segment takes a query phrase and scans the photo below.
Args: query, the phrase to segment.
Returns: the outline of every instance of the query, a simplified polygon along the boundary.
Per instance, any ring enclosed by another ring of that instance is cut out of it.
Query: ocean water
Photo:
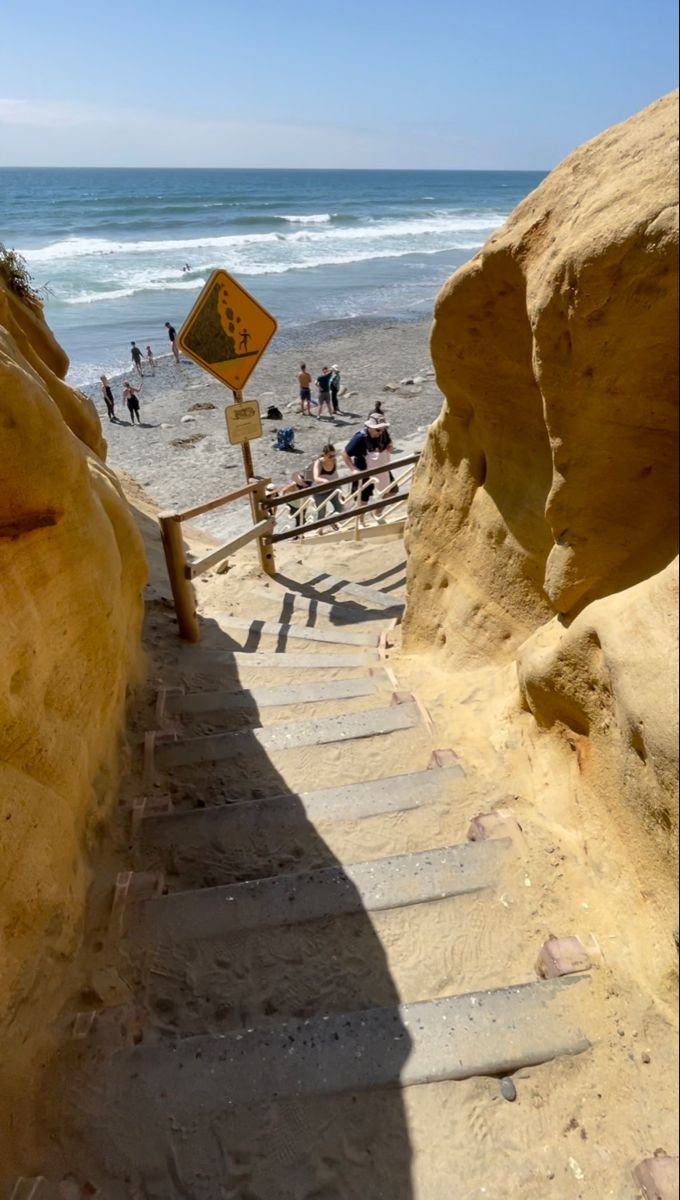
[[[103,371],[112,374],[128,366],[131,339],[162,354],[167,351],[166,319],[179,328],[211,270],[220,266],[230,272],[279,320],[278,344],[314,338],[320,324],[352,318],[408,320],[428,315],[436,293],[449,274],[471,256],[543,177],[539,172],[128,169],[20,169],[0,168],[0,240],[25,256],[36,287],[45,291],[47,318],[71,360],[70,381],[77,385],[93,382]]]

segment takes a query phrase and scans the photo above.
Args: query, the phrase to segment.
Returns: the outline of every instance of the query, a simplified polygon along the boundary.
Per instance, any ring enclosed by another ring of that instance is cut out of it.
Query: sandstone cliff
[[[567,731],[596,789],[626,789],[625,805],[669,848],[668,832],[677,830],[677,741],[676,690],[670,664],[677,648],[677,584],[672,563],[677,553],[677,95],[671,95],[572,153],[519,207],[476,257],[449,280],[437,300],[432,336],[433,361],[446,404],[431,430],[412,491],[409,510],[406,642],[411,649],[437,645],[453,666],[518,657],[522,702],[544,726]]]
[[[141,594],[146,572],[140,539],[117,481],[104,465],[105,444],[93,404],[62,382],[68,363],[44,322],[40,306],[17,296],[0,276],[0,708],[0,1038],[2,1045],[0,1131],[8,1108],[28,1099],[32,1072],[46,1026],[59,1007],[60,972],[76,946],[88,881],[88,843],[115,796],[126,690],[140,671]]]

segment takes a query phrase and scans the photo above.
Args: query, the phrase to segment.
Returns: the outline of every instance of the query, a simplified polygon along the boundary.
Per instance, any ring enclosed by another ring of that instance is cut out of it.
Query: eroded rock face
[[[446,403],[429,436],[411,493],[407,539],[409,559],[405,642],[410,649],[438,646],[453,666],[492,660],[507,662],[518,655],[522,701],[544,727],[558,728],[576,739],[602,794],[628,788],[627,803],[647,825],[667,834],[677,828],[677,692],[668,670],[677,646],[670,619],[677,616],[677,577],[672,564],[678,548],[677,209],[677,94],[673,94],[574,152],[527,198],[477,256],[448,281],[437,300],[432,336],[433,362]]]
[[[104,464],[105,441],[92,403],[62,382],[68,362],[44,322],[39,307],[20,300],[0,281],[0,721],[0,1040],[3,1046],[0,1113],[16,1099],[27,1100],[33,1060],[46,1025],[58,1009],[60,972],[76,944],[88,881],[87,846],[95,825],[106,815],[116,789],[126,688],[140,674],[141,591],[147,574],[140,538],[116,479]]]
[[[588,605],[568,628],[556,617],[530,637],[518,650],[518,675],[523,703],[543,728],[571,730],[582,773],[593,788],[616,793],[624,821],[641,820],[647,832],[658,842],[657,852],[677,866],[678,811],[677,788],[678,750],[678,558],[651,579]]]
[[[409,518],[409,600],[406,629],[413,644],[446,640],[456,658],[511,648],[553,612],[573,616],[589,601],[635,584],[666,566],[677,552],[677,96],[670,96],[583,147],[567,158],[517,210],[483,250],[447,282],[437,301],[432,337],[433,362],[446,403],[431,432],[411,495]]]

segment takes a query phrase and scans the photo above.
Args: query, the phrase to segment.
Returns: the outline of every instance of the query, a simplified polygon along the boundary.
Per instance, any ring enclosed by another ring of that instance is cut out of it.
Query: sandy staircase
[[[120,1008],[81,1016],[56,1068],[62,1080],[63,1109],[53,1126],[53,1154],[43,1173],[54,1181],[68,1174],[108,1200],[228,1200],[454,1200],[456,1160],[463,1148],[437,1126],[456,1089],[478,1076],[498,1077],[511,1100],[513,1072],[587,1049],[588,974],[540,982],[513,961],[508,933],[513,907],[499,901],[522,880],[521,847],[510,837],[468,840],[471,819],[479,812],[485,784],[468,777],[452,751],[435,747],[428,715],[418,698],[401,689],[386,654],[404,602],[399,570],[362,584],[325,575],[263,588],[257,618],[219,613],[206,620],[203,642],[181,652],[183,687],[160,688],[155,726],[145,738],[145,795],[128,815],[130,870],[119,875],[110,926],[132,1002]],[[14,1200],[72,1195],[45,1181],[34,1193],[18,1190]],[[428,1166],[428,1138],[438,1143]]]

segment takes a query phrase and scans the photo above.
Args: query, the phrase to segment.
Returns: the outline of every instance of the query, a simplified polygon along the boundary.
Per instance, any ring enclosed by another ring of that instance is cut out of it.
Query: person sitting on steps
[[[327,443],[313,465],[312,477],[314,484],[319,484],[329,481],[339,481],[337,466],[337,458],[335,448],[331,443]],[[328,515],[328,507],[330,506],[338,513],[343,513],[343,505],[336,487],[317,494],[314,497],[317,510],[317,514],[320,519]],[[332,529],[337,530],[339,526],[333,522]]]

